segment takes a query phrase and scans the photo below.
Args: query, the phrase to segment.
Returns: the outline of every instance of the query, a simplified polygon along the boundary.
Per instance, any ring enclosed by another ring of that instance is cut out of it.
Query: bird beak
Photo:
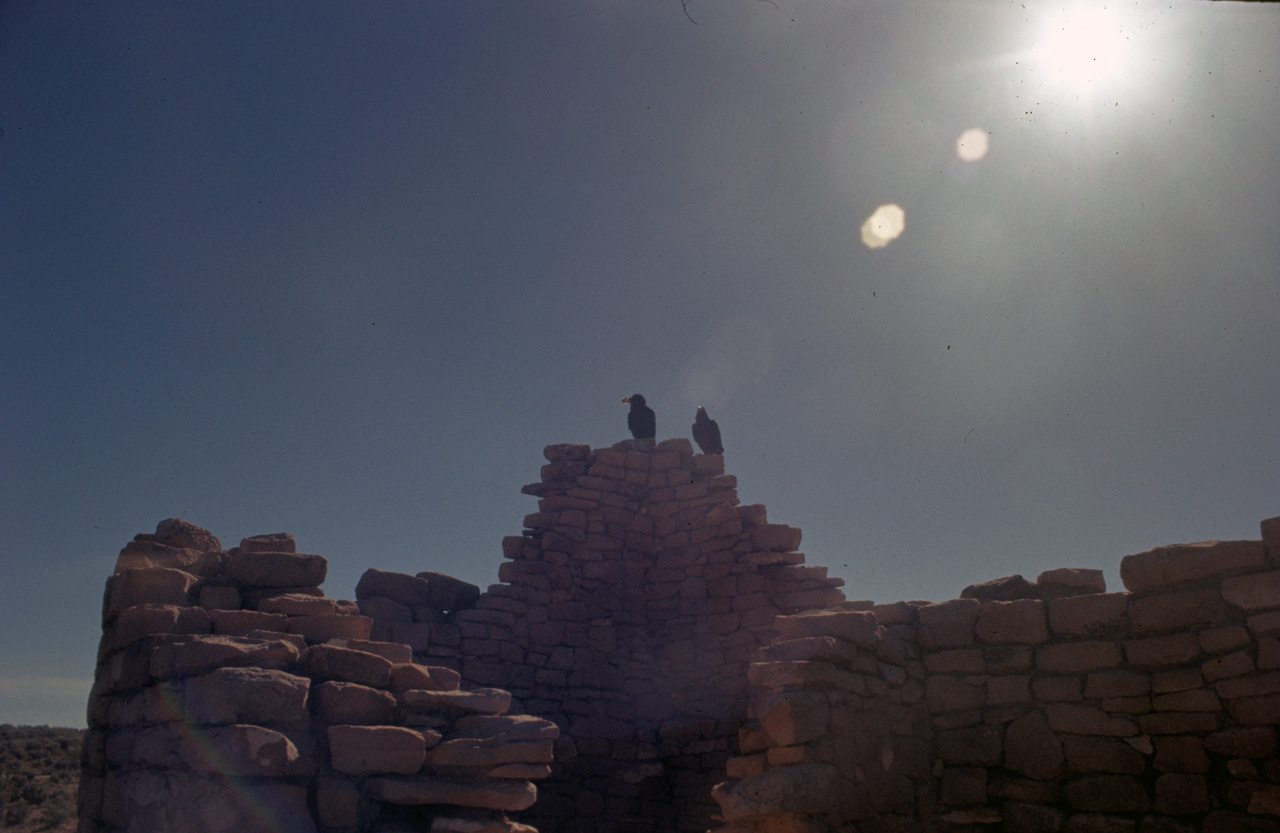
[[[630,399],[629,395],[622,398],[621,402],[624,404],[629,403]]]

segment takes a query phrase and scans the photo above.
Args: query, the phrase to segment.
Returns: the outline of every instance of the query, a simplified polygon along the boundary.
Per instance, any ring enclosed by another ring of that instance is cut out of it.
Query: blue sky
[[[330,561],[329,596],[350,597],[364,568],[447,572],[485,587],[496,581],[501,542],[536,505],[519,487],[536,479],[546,443],[608,445],[626,436],[624,395],[643,392],[658,413],[658,437],[686,436],[699,403],[719,421],[743,502],[767,504],[771,520],[801,526],[808,563],[828,566],[851,598],[947,600],[974,581],[1065,566],[1100,567],[1117,590],[1119,558],[1163,543],[1257,537],[1259,520],[1279,513],[1280,226],[1280,7],[1243,3],[1117,4],[1093,17],[1059,3],[693,0],[685,17],[679,3],[151,4],[113,4],[12,2],[0,7],[0,396],[0,722],[80,725],[96,647],[102,585],[121,546],[165,517],[186,517],[234,545],[244,536],[285,530]],[[884,203],[902,207],[906,229],[885,247],[867,248],[858,229]],[[987,134],[987,155],[962,162],[955,141],[969,127]]]

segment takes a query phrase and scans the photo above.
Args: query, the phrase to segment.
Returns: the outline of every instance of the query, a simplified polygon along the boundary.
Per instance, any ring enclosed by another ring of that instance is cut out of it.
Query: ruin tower
[[[739,728],[747,717],[747,668],[753,651],[772,640],[776,616],[842,603],[841,579],[827,577],[825,567],[804,567],[799,528],[768,523],[763,505],[739,506],[735,477],[724,473],[723,455],[695,455],[687,439],[629,440],[601,450],[573,443],[547,446],[540,480],[522,489],[538,499],[538,511],[525,517],[523,534],[504,538],[500,580],[471,609],[456,613],[464,685],[506,688],[526,712],[555,722],[561,729],[551,776],[540,783],[538,802],[521,817],[546,833],[707,830],[718,809],[710,795],[736,745]]]

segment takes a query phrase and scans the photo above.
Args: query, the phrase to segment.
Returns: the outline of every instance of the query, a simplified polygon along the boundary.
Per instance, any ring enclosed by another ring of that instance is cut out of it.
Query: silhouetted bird
[[[647,438],[654,438],[656,434],[656,414],[651,408],[647,407],[645,398],[640,393],[622,399],[622,403],[630,403],[630,410],[628,414],[628,427],[633,437],[638,439]]]
[[[694,440],[704,454],[722,454],[724,450],[720,431],[717,422],[711,419],[707,413],[705,407],[698,406],[692,430]]]

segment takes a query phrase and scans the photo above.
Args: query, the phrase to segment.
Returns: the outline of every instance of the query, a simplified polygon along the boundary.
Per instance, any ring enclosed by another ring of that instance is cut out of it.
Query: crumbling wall
[[[1262,522],[1262,540],[1167,546],[1123,559],[1120,573],[1128,592],[1106,593],[1098,571],[1052,570],[1033,583],[1016,577],[967,588],[965,598],[939,603],[856,604],[778,619],[778,639],[757,653],[750,667],[752,721],[740,733],[739,748],[714,796],[722,807],[721,833],[802,833],[957,830],[999,830],[1011,833],[1259,833],[1280,830],[1280,760],[1276,740],[1280,718],[1280,518]]]
[[[776,615],[841,602],[840,579],[827,578],[825,568],[803,567],[799,529],[767,522],[764,506],[739,506],[735,477],[724,473],[723,456],[694,454],[687,439],[624,441],[606,449],[570,444],[547,446],[540,481],[523,489],[538,499],[538,512],[526,516],[524,534],[504,538],[500,580],[469,609],[453,617],[461,632],[462,676],[466,683],[507,688],[526,712],[551,720],[562,728],[550,777],[541,783],[539,801],[521,816],[545,831],[597,832],[707,830],[717,809],[709,794],[734,750],[739,725],[747,716],[747,666],[753,651],[771,640]]]
[[[102,638],[82,760],[80,833],[343,833],[418,830],[436,833],[511,833],[532,828],[506,820],[505,812],[526,809],[537,798],[532,780],[547,775],[558,727],[537,717],[509,715],[510,693],[492,688],[461,689],[457,672],[439,665],[415,663],[410,645],[371,639],[374,623],[354,602],[325,598],[320,587],[328,568],[324,557],[296,553],[291,535],[249,537],[225,553],[216,537],[184,521],[169,520],[124,547],[104,594]],[[360,583],[369,598],[407,597],[421,603],[423,618],[445,619],[452,608],[479,594],[452,579],[428,580],[373,570]]]

